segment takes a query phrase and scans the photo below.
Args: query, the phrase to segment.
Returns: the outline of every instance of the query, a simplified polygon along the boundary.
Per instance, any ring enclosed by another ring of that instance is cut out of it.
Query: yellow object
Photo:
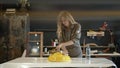
[[[95,31],[90,29],[89,32],[95,32]]]
[[[53,54],[51,54],[48,58],[48,60],[54,62],[59,62],[70,61],[71,60],[70,56],[66,55],[61,54],[63,53],[57,52]]]

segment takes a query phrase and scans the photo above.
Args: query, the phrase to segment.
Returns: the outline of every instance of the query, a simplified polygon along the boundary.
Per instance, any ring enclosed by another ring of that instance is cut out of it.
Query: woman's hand
[[[68,55],[68,51],[62,51],[63,56],[64,55]]]
[[[60,50],[62,46],[62,42],[61,44],[57,45],[56,49],[58,50],[56,51],[60,51]]]
[[[69,54],[68,53],[68,52],[64,44],[65,43],[62,43],[60,44],[56,47],[57,51],[60,51],[61,48],[63,53],[65,55]]]
[[[61,48],[64,55],[68,55],[68,51],[65,46],[62,46]]]

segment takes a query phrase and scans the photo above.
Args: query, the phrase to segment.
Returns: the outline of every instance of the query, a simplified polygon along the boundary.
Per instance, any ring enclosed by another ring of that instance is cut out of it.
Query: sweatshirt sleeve
[[[79,24],[75,25],[73,30],[72,33],[71,39],[74,43],[74,45],[79,45],[80,40],[81,36],[81,26],[82,25]]]

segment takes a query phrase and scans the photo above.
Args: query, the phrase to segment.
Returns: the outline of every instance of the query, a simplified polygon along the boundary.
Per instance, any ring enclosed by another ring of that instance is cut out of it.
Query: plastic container
[[[90,46],[88,45],[86,48],[86,59],[89,60],[90,60],[91,56],[90,52],[91,50]]]

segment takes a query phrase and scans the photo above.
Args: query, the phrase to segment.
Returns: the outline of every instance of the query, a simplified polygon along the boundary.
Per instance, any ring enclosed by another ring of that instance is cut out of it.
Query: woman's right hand
[[[60,50],[62,46],[62,44],[60,44],[56,46],[57,51],[61,51]]]

